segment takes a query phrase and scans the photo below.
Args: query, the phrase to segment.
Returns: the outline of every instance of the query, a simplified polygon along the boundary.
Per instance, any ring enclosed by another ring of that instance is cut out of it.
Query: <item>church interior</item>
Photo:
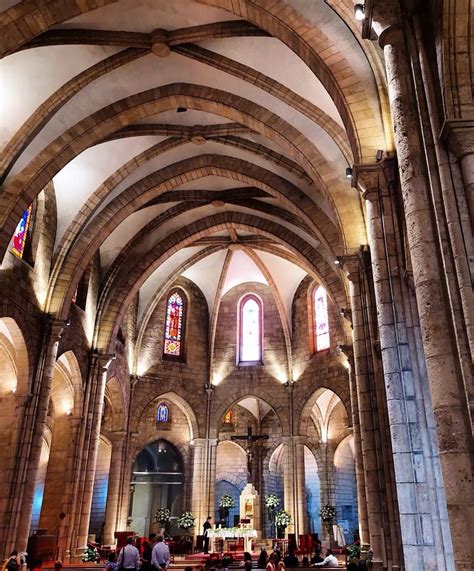
[[[354,554],[356,569],[399,571],[473,571],[474,490],[473,383],[474,322],[472,225],[474,214],[474,7],[470,0],[133,0],[0,0],[0,557],[6,558],[14,551],[77,569],[91,545],[102,556],[126,537],[162,533],[203,563],[203,524],[211,517],[211,553],[244,548],[257,555],[262,546],[311,555],[314,544],[333,550],[344,570]],[[170,568],[181,570],[185,562],[177,557]]]

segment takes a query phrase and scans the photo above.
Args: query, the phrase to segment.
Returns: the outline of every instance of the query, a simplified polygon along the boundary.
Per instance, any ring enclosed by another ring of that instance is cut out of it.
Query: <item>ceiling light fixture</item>
[[[356,20],[361,21],[365,19],[365,9],[363,4],[359,3],[358,3],[354,5],[354,15]]]
[[[353,176],[353,169],[351,167],[347,167],[345,173],[346,171],[346,178],[350,180],[351,180]]]

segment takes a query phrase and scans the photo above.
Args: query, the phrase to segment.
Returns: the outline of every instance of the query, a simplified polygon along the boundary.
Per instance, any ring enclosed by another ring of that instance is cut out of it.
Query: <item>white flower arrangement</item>
[[[164,507],[159,507],[156,511],[154,515],[154,522],[165,524],[169,522],[170,521],[171,513],[169,509]]]
[[[275,510],[279,507],[280,503],[280,500],[276,494],[272,493],[265,497],[265,504],[268,510]]]
[[[177,520],[177,524],[180,529],[184,529],[186,530],[191,528],[194,527],[195,523],[195,519],[192,513],[192,512],[187,511],[182,514]]]
[[[291,515],[288,511],[281,509],[275,516],[275,524],[277,528],[284,528],[288,527],[291,523]]]
[[[219,507],[222,508],[234,508],[235,504],[234,500],[232,496],[228,494],[223,494],[225,495],[222,495],[219,501]]]
[[[330,521],[334,520],[336,516],[336,508],[333,506],[328,504],[320,508],[320,516],[322,520],[327,522]]]

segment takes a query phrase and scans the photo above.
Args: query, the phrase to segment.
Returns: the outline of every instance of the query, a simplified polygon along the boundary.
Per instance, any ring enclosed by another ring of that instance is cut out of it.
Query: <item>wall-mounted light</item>
[[[354,15],[356,20],[361,21],[365,19],[365,9],[363,4],[359,3],[358,3],[354,5]]]
[[[346,174],[346,178],[350,180],[353,178],[353,171],[351,167],[347,167],[345,172]]]
[[[383,156],[383,150],[379,149],[378,149],[376,153],[376,157],[375,157],[377,162],[380,162],[382,160]]]
[[[336,265],[340,265],[340,261],[337,257],[334,261],[335,266]]]

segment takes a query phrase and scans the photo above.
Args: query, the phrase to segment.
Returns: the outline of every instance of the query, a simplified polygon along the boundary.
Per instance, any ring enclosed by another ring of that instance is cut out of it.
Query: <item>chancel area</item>
[[[340,568],[397,571],[470,571],[474,570],[473,387],[474,301],[472,296],[474,189],[473,6],[467,0],[44,0],[0,0],[0,557],[22,552],[30,569],[50,569],[58,559],[70,571],[104,565],[132,536],[140,550],[142,570],[154,568],[144,555],[144,540],[162,534],[172,554],[170,569],[240,566],[247,551],[254,567],[262,550],[288,557],[287,566],[307,567],[327,554]],[[266,571],[277,571],[272,558]]]

